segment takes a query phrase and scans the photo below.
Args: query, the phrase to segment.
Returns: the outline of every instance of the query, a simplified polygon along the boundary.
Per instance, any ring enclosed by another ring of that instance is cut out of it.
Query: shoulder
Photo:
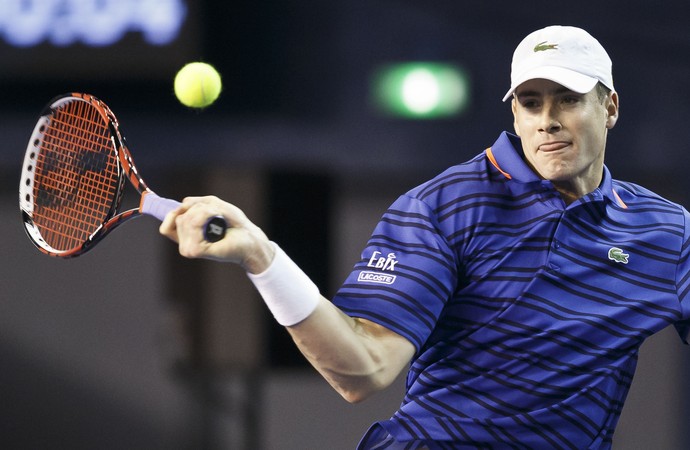
[[[493,174],[485,152],[482,152],[471,159],[463,163],[452,166],[425,182],[408,191],[404,196],[413,199],[432,205],[436,205],[441,204],[452,199],[456,199],[461,188],[464,192],[471,185],[475,185],[478,187],[482,185],[488,185],[492,180]],[[481,188],[476,190],[481,193]]]
[[[642,208],[655,205],[662,208],[666,208],[670,211],[676,211],[680,212],[684,209],[681,205],[662,196],[644,187],[634,183],[618,180],[613,180],[613,186],[616,193],[628,207]]]
[[[640,226],[646,224],[650,226],[672,225],[675,229],[675,227],[687,229],[690,225],[690,215],[685,207],[654,192],[644,187],[634,183],[617,180],[613,180],[613,189],[626,207],[620,211]]]

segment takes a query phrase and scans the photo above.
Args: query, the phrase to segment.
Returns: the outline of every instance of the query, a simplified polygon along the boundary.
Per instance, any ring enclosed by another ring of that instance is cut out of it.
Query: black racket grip
[[[205,225],[204,230],[204,236],[207,242],[217,242],[223,239],[225,235],[227,228],[227,223],[222,216],[215,216],[210,218],[209,218]]]

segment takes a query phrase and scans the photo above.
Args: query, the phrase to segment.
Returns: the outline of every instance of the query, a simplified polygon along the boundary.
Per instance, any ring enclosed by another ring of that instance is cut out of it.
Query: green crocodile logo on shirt
[[[547,44],[547,41],[543,41],[535,46],[533,50],[536,54],[536,52],[559,49],[558,48],[558,44]]]
[[[612,247],[608,252],[608,259],[618,263],[627,264],[628,262],[629,254],[624,253],[622,249],[616,247]]]

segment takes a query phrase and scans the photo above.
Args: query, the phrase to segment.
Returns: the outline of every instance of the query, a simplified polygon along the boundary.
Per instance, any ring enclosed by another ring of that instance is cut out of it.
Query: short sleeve
[[[433,330],[445,304],[452,295],[457,282],[457,267],[454,254],[440,230],[432,209],[424,202],[410,195],[403,195],[391,206],[379,222],[353,270],[332,301],[348,315],[367,319],[377,323],[408,339],[419,350]]]
[[[688,338],[690,335],[690,215],[687,210],[683,208],[685,227],[682,247],[677,270],[677,278],[678,293],[681,309],[682,320],[676,323],[675,326],[680,336],[684,343],[688,344]]]

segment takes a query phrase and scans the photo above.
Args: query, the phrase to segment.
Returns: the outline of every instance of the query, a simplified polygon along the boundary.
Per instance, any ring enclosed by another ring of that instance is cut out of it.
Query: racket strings
[[[34,223],[38,226],[45,241],[56,250],[68,250],[82,245],[108,218],[120,187],[119,171],[116,156],[111,144],[111,134],[106,122],[95,107],[85,101],[72,101],[55,110],[39,144],[39,149],[35,171],[34,200]]]

